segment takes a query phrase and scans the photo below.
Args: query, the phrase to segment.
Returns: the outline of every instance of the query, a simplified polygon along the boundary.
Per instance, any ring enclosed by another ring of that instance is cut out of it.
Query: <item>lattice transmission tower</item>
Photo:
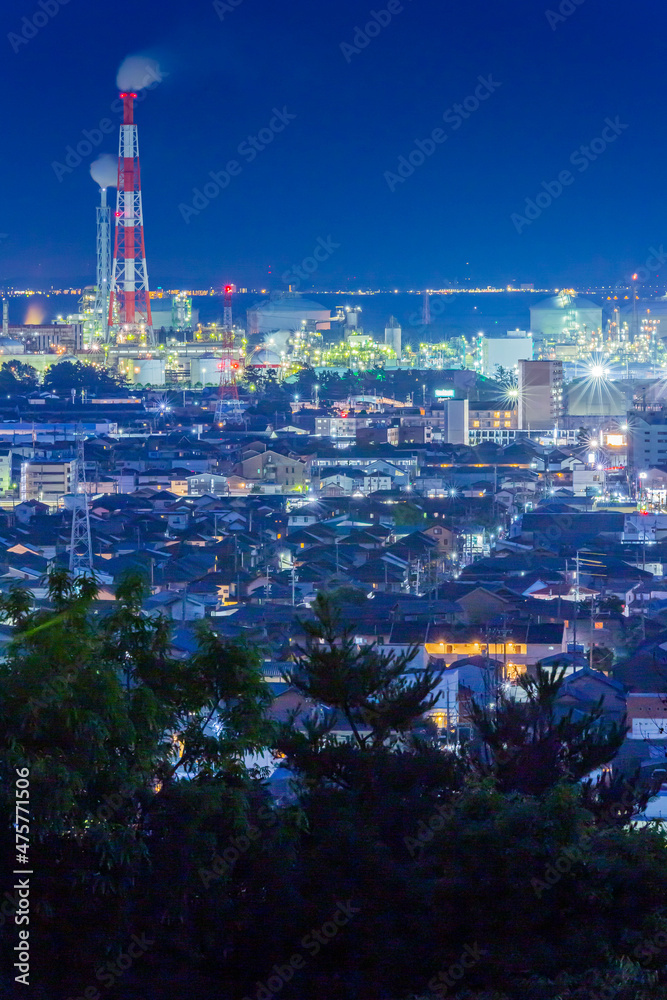
[[[78,425],[76,433],[76,442],[77,446],[72,477],[71,491],[74,495],[73,499],[69,570],[71,576],[75,578],[85,575],[93,576],[93,555],[88,498],[86,490],[84,443],[85,437],[82,426]]]
[[[225,288],[222,341],[222,355],[220,365],[220,377],[218,397],[214,418],[214,425],[222,425],[230,414],[235,421],[240,420],[242,415],[236,380],[240,366],[238,359],[234,357],[234,341],[232,307],[232,293],[234,288],[229,284]]]

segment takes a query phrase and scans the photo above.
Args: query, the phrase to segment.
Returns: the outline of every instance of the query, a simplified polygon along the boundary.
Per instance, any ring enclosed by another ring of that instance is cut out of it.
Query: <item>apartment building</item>
[[[514,441],[518,427],[518,412],[516,408],[510,409],[503,409],[497,402],[489,404],[477,402],[469,410],[468,434],[470,445],[478,444],[484,441],[489,441],[504,446]]]
[[[538,361],[520,360],[518,366],[519,370],[518,389],[518,428],[529,432],[550,429],[557,425],[563,414],[563,365],[561,361]]]
[[[346,440],[353,441],[355,438],[359,429],[365,428],[370,426],[372,422],[371,418],[367,417],[317,417],[315,421],[315,432],[316,436],[330,437],[337,440]]]
[[[306,481],[306,462],[280,454],[271,450],[247,457],[233,470],[247,480],[289,487],[303,486]]]
[[[20,500],[38,500],[51,506],[58,506],[63,496],[71,491],[73,468],[74,463],[70,461],[29,461],[21,463]]]

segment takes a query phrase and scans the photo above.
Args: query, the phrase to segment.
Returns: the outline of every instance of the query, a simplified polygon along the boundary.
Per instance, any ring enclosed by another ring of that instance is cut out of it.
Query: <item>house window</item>
[[[453,648],[452,644],[448,644],[446,647],[446,652],[449,654],[453,653]]]
[[[480,426],[480,422],[479,420],[475,420],[473,423],[473,427],[475,428],[479,428]]]

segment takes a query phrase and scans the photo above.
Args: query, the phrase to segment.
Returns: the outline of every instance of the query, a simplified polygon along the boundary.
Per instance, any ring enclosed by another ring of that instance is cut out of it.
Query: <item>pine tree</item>
[[[605,720],[601,701],[589,712],[575,715],[574,709],[566,710],[559,706],[558,698],[565,676],[565,667],[551,671],[538,665],[534,674],[523,674],[517,682],[525,697],[520,699],[499,685],[494,706],[472,704],[471,717],[481,743],[476,761],[476,769],[481,776],[493,776],[500,791],[541,795],[560,781],[577,782],[613,759],[625,739],[626,722],[612,723]]]

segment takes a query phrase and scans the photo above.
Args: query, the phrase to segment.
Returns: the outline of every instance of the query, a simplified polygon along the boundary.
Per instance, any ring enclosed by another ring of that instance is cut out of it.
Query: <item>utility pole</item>
[[[646,557],[646,528],[644,522],[642,521],[643,528],[642,553],[642,570],[645,571]]]
[[[579,552],[577,549],[576,558],[575,592],[575,606],[573,624],[573,640],[574,652],[576,655],[577,649],[577,615],[579,596]]]

